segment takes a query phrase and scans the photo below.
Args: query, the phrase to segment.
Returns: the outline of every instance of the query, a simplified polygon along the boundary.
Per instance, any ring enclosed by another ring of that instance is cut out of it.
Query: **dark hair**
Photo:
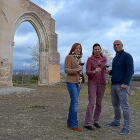
[[[99,46],[100,48],[101,50],[101,48],[100,44],[96,43],[93,45],[93,50],[94,50],[95,47]],[[94,53],[92,50],[92,55],[94,55]],[[102,52],[100,55],[102,56]]]
[[[74,53],[74,51],[78,44],[79,45],[81,46],[81,53],[79,54],[82,54],[82,47],[80,43],[77,43],[73,44],[69,53],[70,56],[72,53],[73,51]]]

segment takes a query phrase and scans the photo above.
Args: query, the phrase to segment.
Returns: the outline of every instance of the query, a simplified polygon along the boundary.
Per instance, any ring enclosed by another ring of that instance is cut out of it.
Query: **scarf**
[[[76,59],[80,68],[81,65],[79,64],[81,63],[81,59],[82,55],[76,55],[73,51],[72,54]],[[78,83],[80,88],[81,86],[81,84],[83,80],[82,79],[83,73],[82,69],[80,72],[79,82]]]

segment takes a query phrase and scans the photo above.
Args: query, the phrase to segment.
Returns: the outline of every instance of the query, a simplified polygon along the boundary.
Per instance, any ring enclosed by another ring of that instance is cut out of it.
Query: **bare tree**
[[[110,64],[111,66],[113,58],[112,55],[109,50],[107,50],[103,48],[102,47],[102,52],[101,52],[103,56],[104,56],[108,59],[107,60]],[[89,57],[88,55],[87,59]]]
[[[13,73],[13,77],[12,77],[14,82],[20,83],[24,84],[22,83],[29,83],[31,79],[35,76],[38,76],[39,66],[39,42],[37,39],[36,44],[36,46],[32,47],[33,48],[29,47],[28,47],[31,51],[30,56],[31,54],[31,59],[33,60],[31,64],[30,63],[30,67],[28,67],[28,69],[21,67],[23,68],[18,71],[19,72],[15,71]]]
[[[18,71],[20,72],[14,71],[13,74],[12,80],[17,83],[23,83],[21,84],[25,83],[29,83],[33,76],[31,70],[30,69],[26,70],[28,69],[21,67],[23,68]]]
[[[32,72],[36,75],[38,75],[39,69],[39,42],[37,39],[36,44],[37,45],[31,48],[30,46],[29,48],[31,51],[30,56],[31,54],[31,58],[33,61],[30,65],[31,69],[32,67]]]
[[[111,66],[113,58],[112,55],[109,50],[107,50],[103,48],[102,47],[102,52],[103,56],[104,56],[108,59],[106,60],[110,63],[110,67]]]
[[[31,50],[31,54],[30,54],[32,58],[30,58],[34,61],[29,65],[32,67],[32,72],[36,74],[38,74],[39,68],[39,42],[37,39],[36,44],[37,45],[31,48],[30,46],[29,48]],[[111,67],[113,57],[112,56],[112,55],[109,50],[107,50],[103,48],[102,47],[102,51],[103,57],[104,55],[107,59],[107,60],[110,64]],[[64,67],[64,63],[63,65],[61,61],[60,63],[60,69],[62,73],[63,71]]]

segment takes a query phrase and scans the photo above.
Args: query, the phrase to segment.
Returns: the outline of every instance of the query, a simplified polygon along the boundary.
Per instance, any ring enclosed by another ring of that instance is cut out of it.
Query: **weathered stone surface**
[[[138,93],[140,93],[140,87],[138,87],[137,90]]]
[[[4,77],[8,77],[8,73],[9,69],[0,69],[0,79],[3,79]]]
[[[53,84],[53,82],[59,82],[60,80],[60,55],[57,51],[57,35],[55,32],[55,21],[51,16],[51,14],[46,11],[29,0],[2,0],[4,1],[0,1],[0,87],[3,86],[11,86],[12,84],[12,78],[13,60],[13,56],[14,36],[16,31],[18,27],[21,23],[25,21],[29,21],[35,29],[37,33],[39,39],[40,45],[40,62],[39,75],[39,79],[38,83],[39,85],[43,85],[50,84],[50,80]],[[56,72],[54,68],[58,70]]]

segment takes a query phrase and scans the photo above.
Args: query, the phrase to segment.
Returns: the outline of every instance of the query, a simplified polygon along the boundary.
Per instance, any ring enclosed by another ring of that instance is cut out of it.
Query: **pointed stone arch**
[[[0,3],[0,8],[1,12],[0,19],[1,24],[0,29],[1,33],[4,32],[9,26],[8,31],[6,31],[10,44],[7,43],[9,42],[4,42],[2,39],[6,40],[5,35],[1,34],[0,41],[0,62],[1,60],[0,69],[0,86],[12,86],[12,78],[13,60],[13,56],[14,36],[17,29],[20,24],[26,21],[30,22],[36,31],[36,32],[38,36],[40,48],[39,69],[39,76],[38,85],[46,85],[51,83],[60,81],[60,56],[58,52],[57,51],[57,35],[55,32],[55,20],[51,18],[51,15],[47,12],[33,3],[28,0],[15,0],[13,4],[11,0],[6,0],[8,1],[4,3],[2,0]],[[5,6],[9,7],[10,11],[11,12],[16,13],[14,16],[8,15]],[[19,8],[15,10],[14,7],[19,7]],[[8,51],[4,52],[7,47]],[[2,52],[2,50],[5,54],[4,56]],[[9,4],[12,3],[11,5]]]

